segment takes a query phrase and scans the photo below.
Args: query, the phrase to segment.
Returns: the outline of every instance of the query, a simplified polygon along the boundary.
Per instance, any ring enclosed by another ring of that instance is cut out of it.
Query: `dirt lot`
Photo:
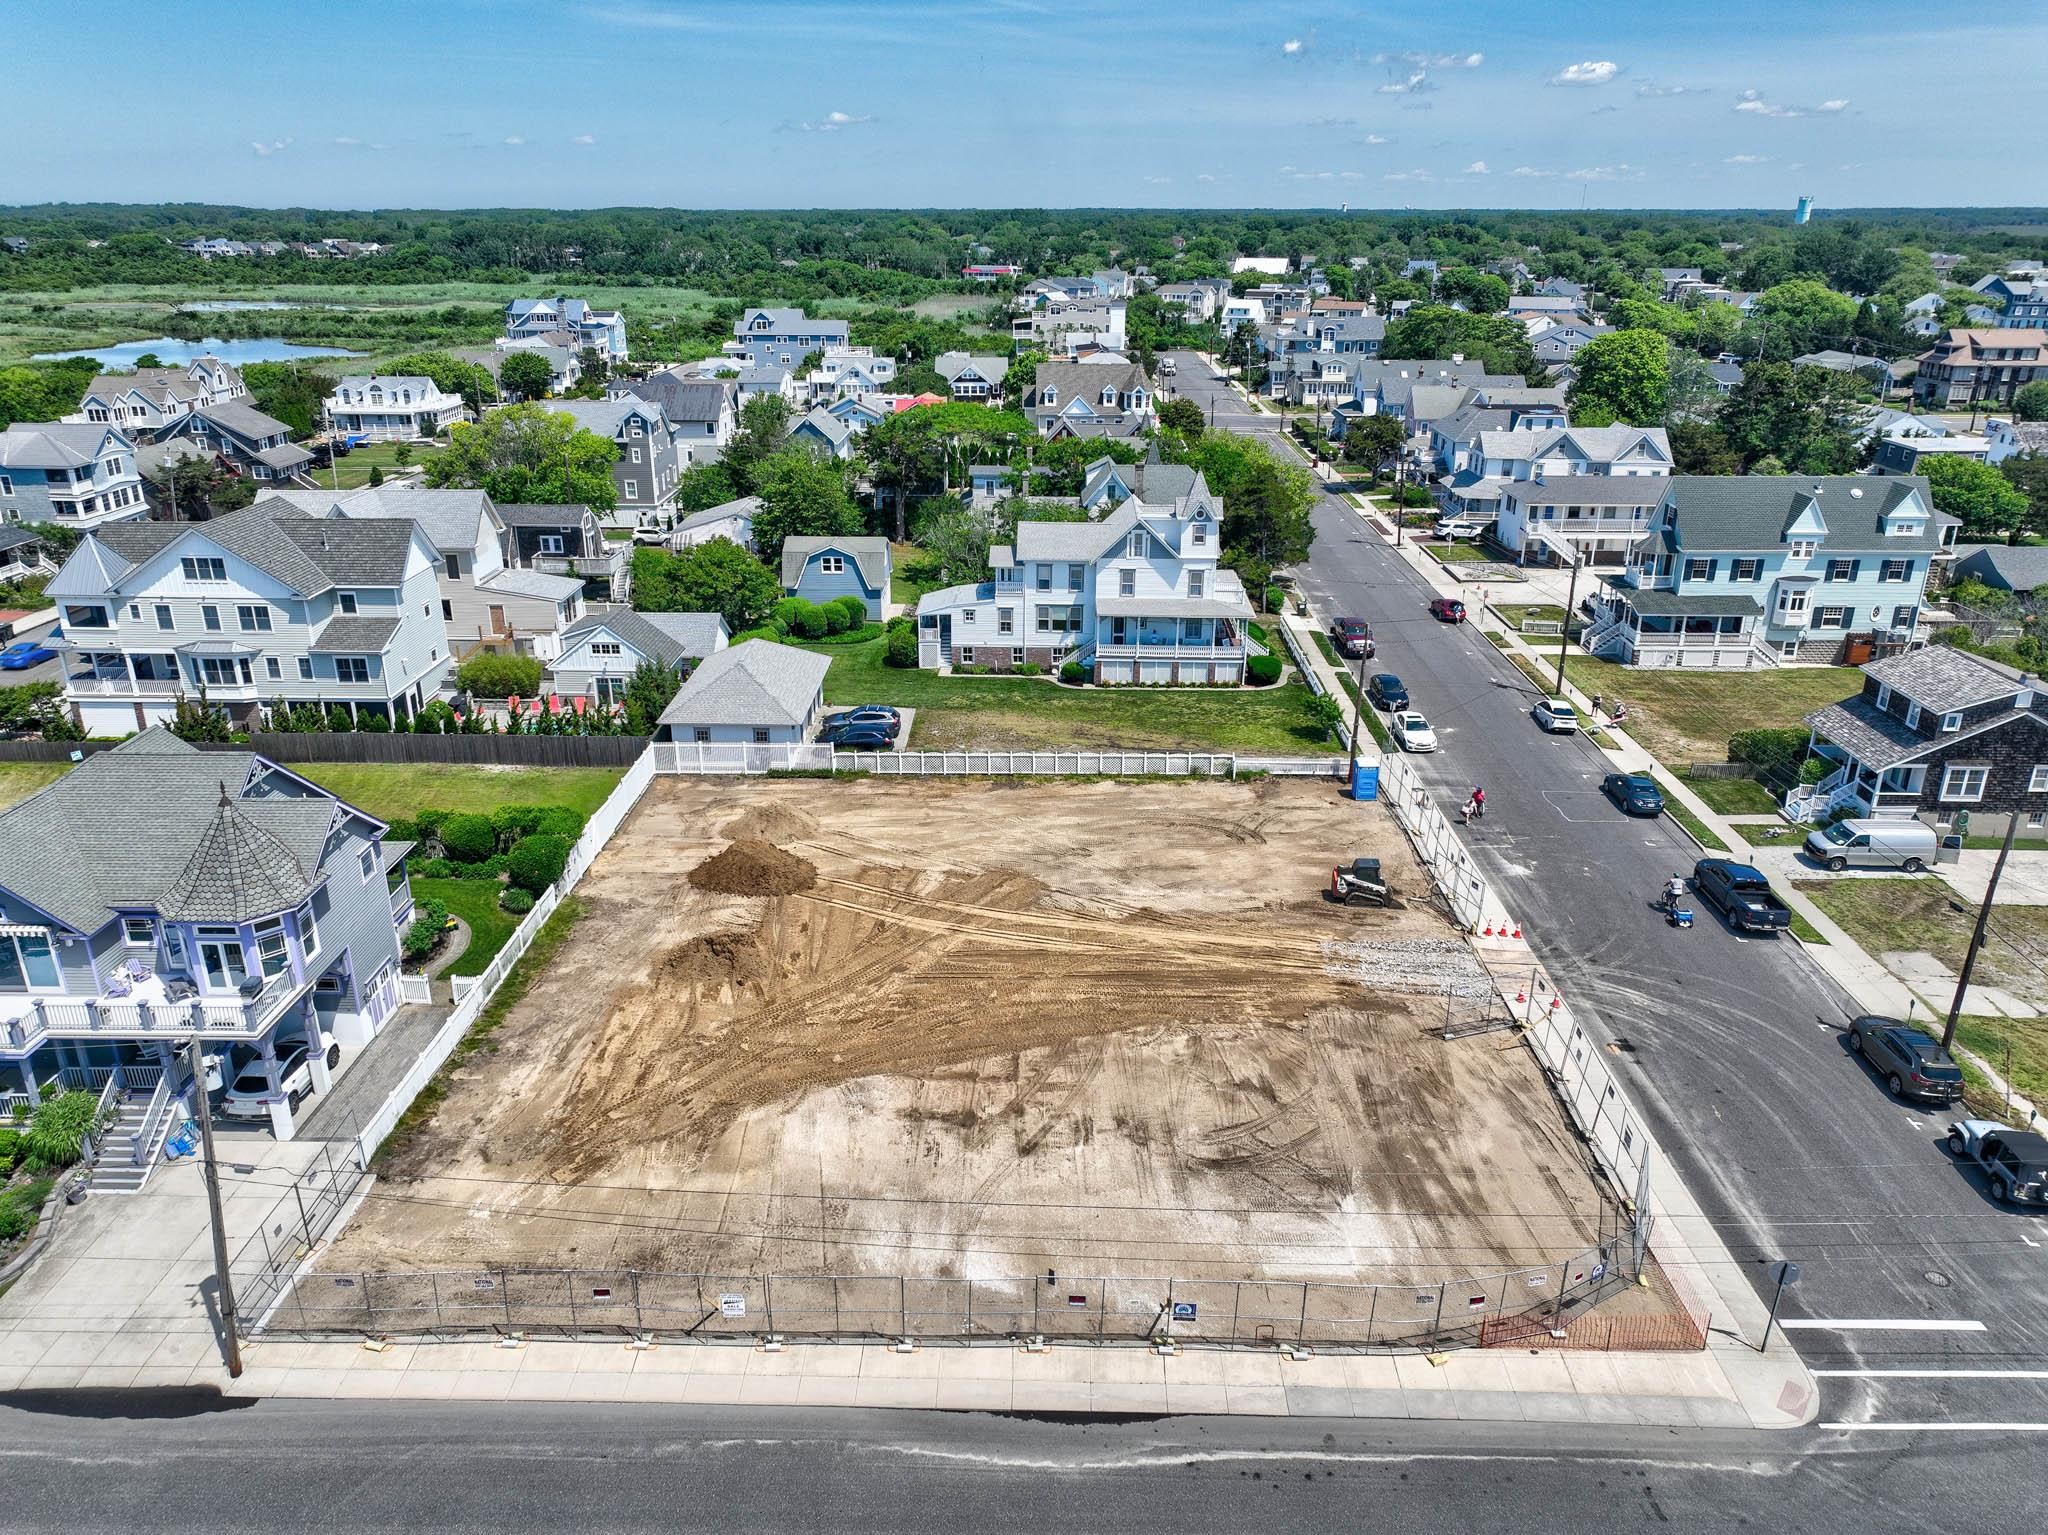
[[[1477,969],[1426,899],[1426,883],[1387,817],[1316,783],[703,782],[661,778],[581,886],[583,921],[423,1131],[403,1149],[325,1267],[367,1269],[542,1264],[732,1273],[911,1274],[985,1278],[1041,1272],[1401,1281],[1477,1274],[1563,1257],[1597,1236],[1600,1199],[1527,1052],[1507,1033],[1442,1042],[1446,988]],[[1407,901],[1396,911],[1335,908],[1320,895],[1333,860],[1376,854]]]

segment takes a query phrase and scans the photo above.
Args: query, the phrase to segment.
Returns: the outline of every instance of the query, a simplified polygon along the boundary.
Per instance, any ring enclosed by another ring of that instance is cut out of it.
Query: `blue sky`
[[[1786,205],[1808,192],[1823,206],[2048,204],[2048,161],[2008,137],[2048,125],[2048,16],[1868,0],[1730,0],[1724,3],[1294,5],[1282,0],[184,0],[171,7],[104,0],[86,27],[73,0],[10,0],[9,165],[0,193],[7,201],[210,201],[268,206],[839,206],[1702,207]],[[1938,83],[1943,111],[1923,117],[1921,103]]]

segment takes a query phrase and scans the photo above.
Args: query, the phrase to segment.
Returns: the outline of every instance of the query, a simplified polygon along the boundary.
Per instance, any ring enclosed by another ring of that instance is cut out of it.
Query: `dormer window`
[[[1888,712],[1891,695],[1891,691],[1888,685],[1881,685],[1876,696],[1875,705],[1880,712]]]
[[[1099,404],[1108,407],[1113,407],[1116,403],[1117,396],[1114,387],[1105,389],[1101,392]]]
[[[1056,386],[1046,385],[1042,392],[1042,403],[1049,406],[1058,404],[1058,391]]]

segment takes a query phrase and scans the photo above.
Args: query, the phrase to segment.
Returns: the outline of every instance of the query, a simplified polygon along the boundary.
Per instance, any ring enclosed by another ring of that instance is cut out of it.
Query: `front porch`
[[[1784,795],[1784,814],[1797,823],[1819,822],[1845,811],[1859,818],[1916,815],[1923,807],[1927,786],[1927,767],[1911,759],[1930,744],[1901,720],[1857,696],[1829,706],[1805,717],[1810,729],[1808,754],[1836,764],[1832,771],[1814,783],[1795,786]]]
[[[1094,681],[1100,685],[1155,685],[1231,684],[1243,681],[1245,660],[1253,644],[1248,634],[1248,616],[1183,616],[1118,612],[1099,616],[1084,650],[1094,659]],[[1177,599],[1175,605],[1185,605],[1202,599]]]
[[[1593,599],[1594,621],[1581,642],[1589,653],[1630,666],[1748,669],[1777,665],[1775,657],[1759,641],[1762,606],[1751,598],[1728,595],[1685,596],[1667,591],[1647,590],[1610,581]]]

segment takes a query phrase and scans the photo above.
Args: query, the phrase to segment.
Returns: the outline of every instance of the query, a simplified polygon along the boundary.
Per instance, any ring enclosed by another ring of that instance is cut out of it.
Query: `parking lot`
[[[1471,953],[1431,906],[1426,878],[1381,810],[1342,798],[1330,782],[658,781],[578,890],[582,919],[420,1132],[384,1159],[382,1187],[327,1262],[341,1271],[512,1264],[632,1266],[682,1272],[904,1274],[981,1279],[1043,1272],[1410,1282],[1557,1260],[1598,1238],[1602,1199],[1527,1050],[1506,1032],[1445,1042],[1435,1030],[1484,988]],[[1397,908],[1341,908],[1324,899],[1332,864],[1362,855],[1382,859]]]

